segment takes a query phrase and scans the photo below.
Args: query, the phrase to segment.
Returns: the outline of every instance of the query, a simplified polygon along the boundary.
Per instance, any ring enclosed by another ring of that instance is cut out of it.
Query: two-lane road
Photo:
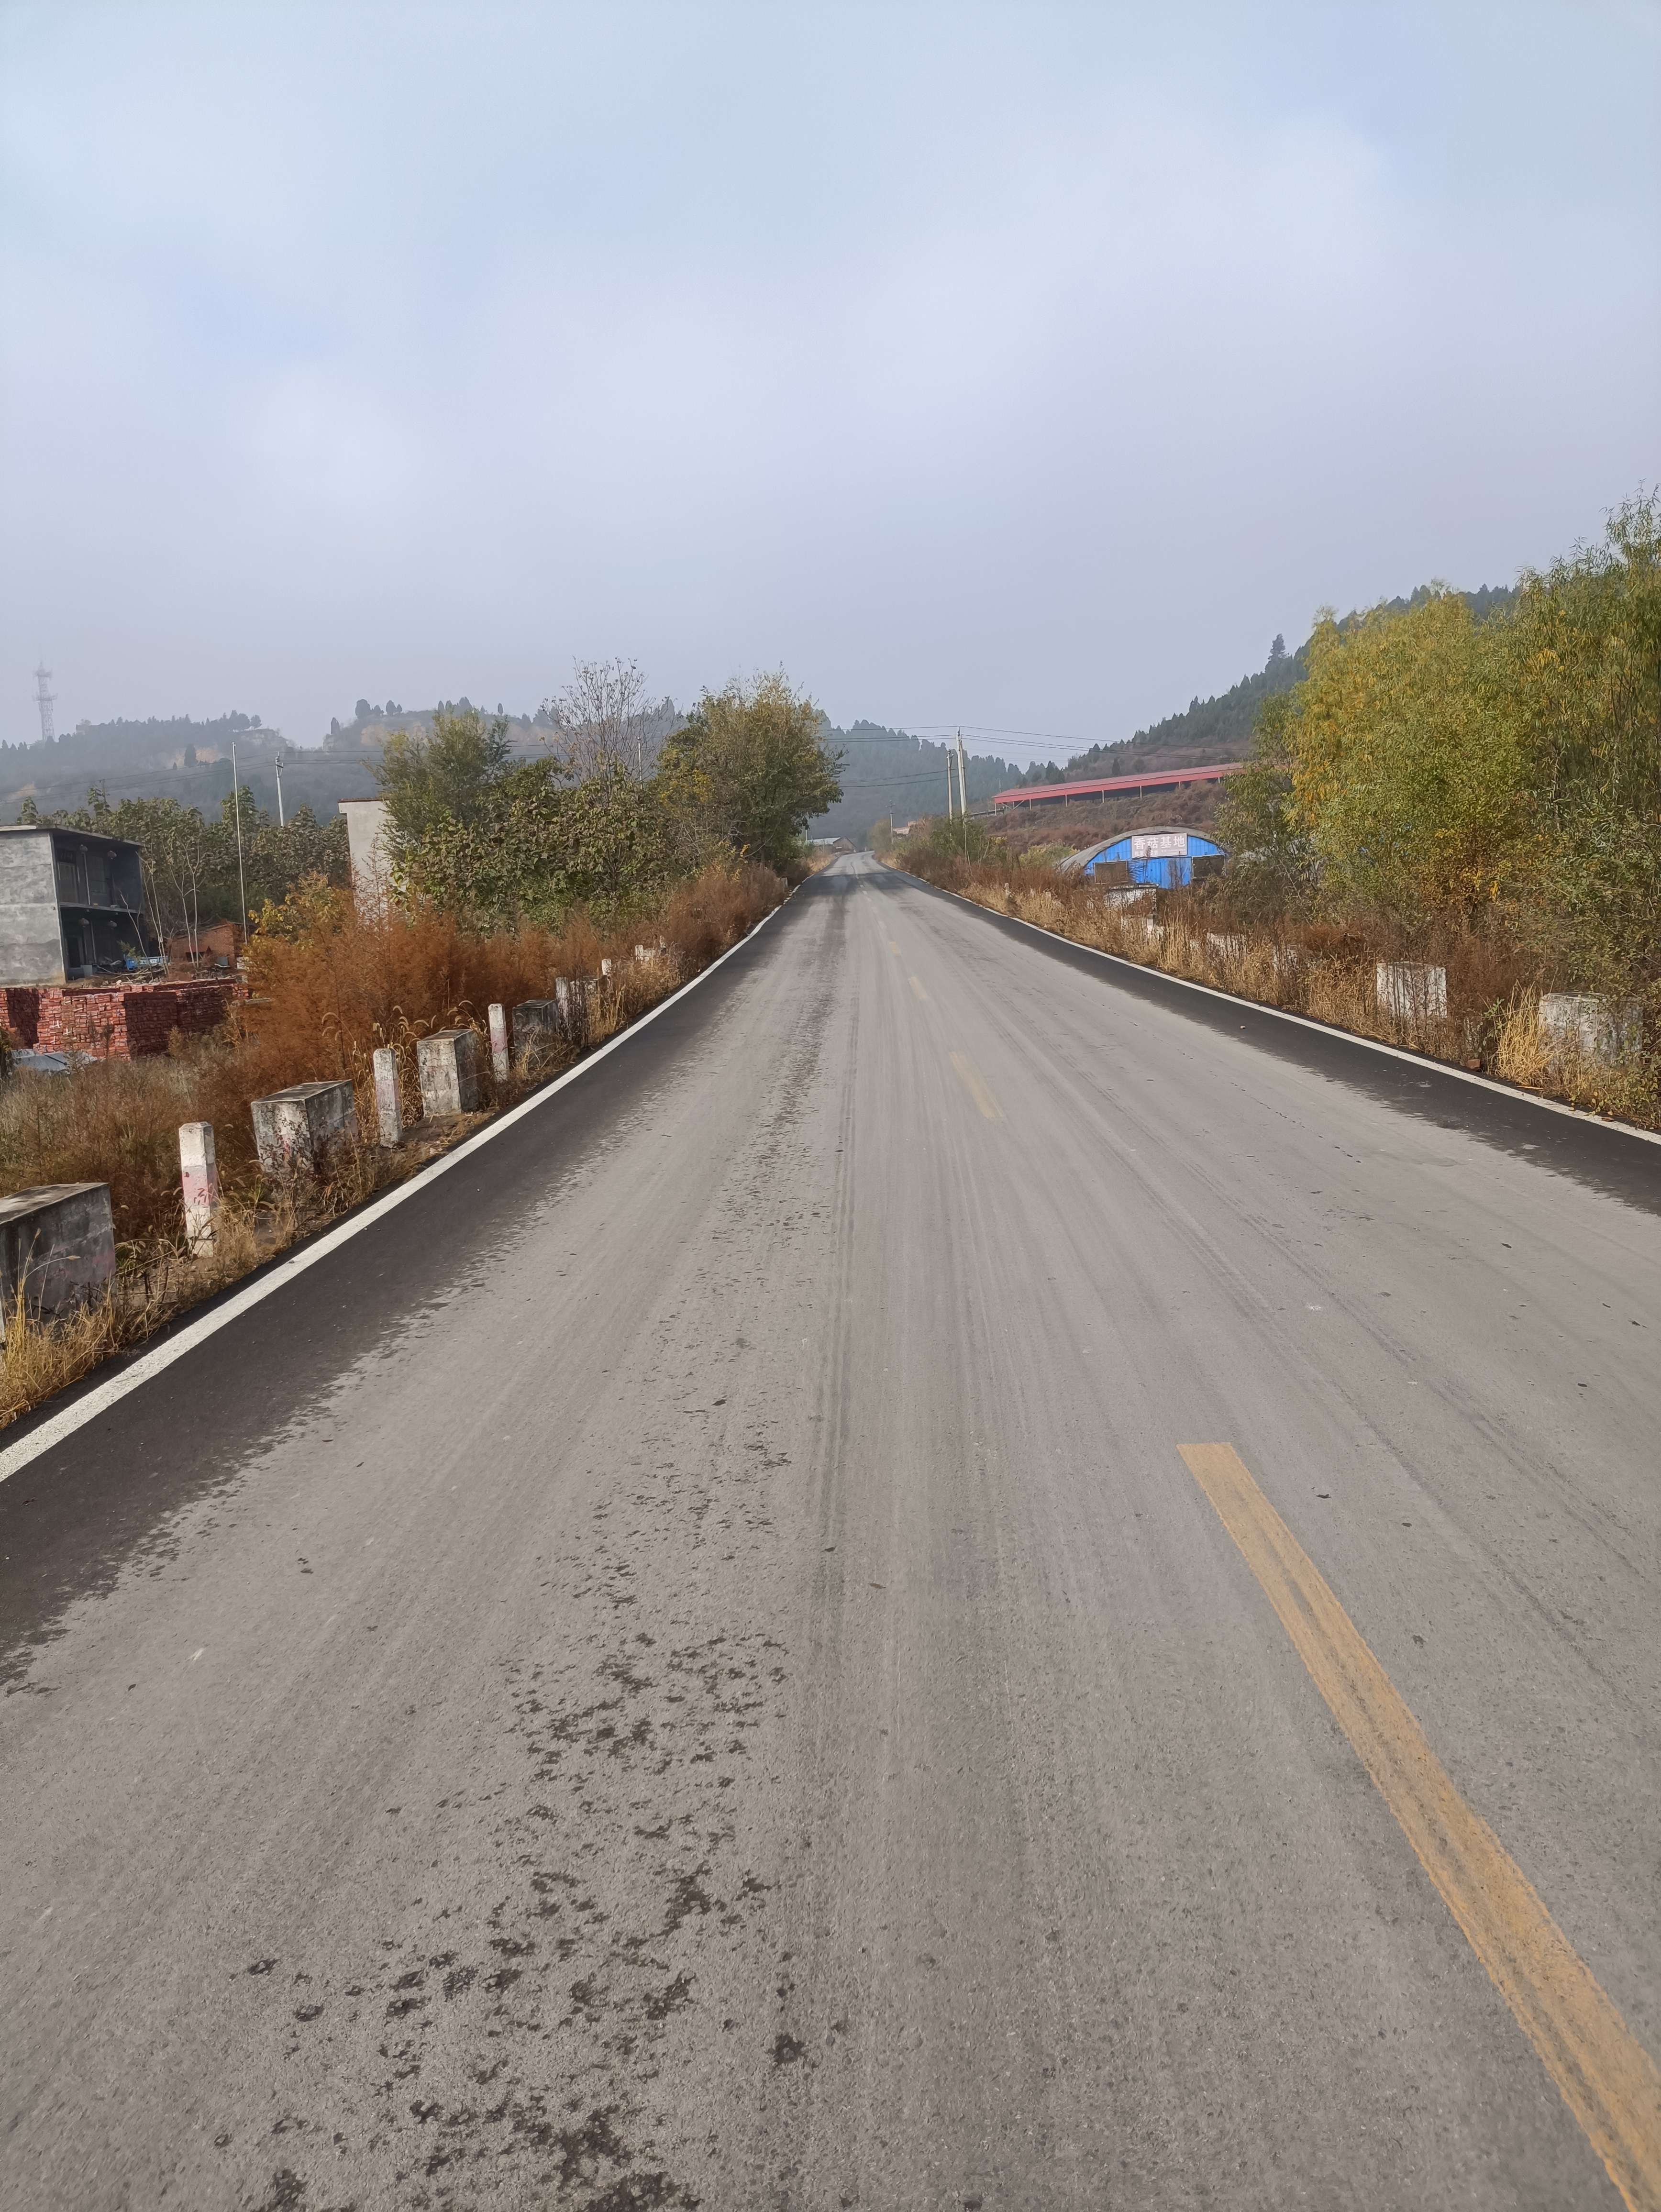
[[[719,972],[556,1098],[0,1486],[6,1703],[0,1790],[0,2201],[24,2208],[445,2206],[1611,2208],[1660,2203],[1661,2110],[1646,2101],[1661,2042],[1661,1150],[1045,944],[861,860],[818,878]]]

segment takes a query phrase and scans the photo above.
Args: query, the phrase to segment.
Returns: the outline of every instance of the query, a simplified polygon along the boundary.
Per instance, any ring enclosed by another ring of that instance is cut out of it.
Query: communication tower
[[[48,688],[52,672],[43,663],[34,672],[37,681],[37,701],[43,740],[51,741],[54,737],[53,708],[56,696]]]

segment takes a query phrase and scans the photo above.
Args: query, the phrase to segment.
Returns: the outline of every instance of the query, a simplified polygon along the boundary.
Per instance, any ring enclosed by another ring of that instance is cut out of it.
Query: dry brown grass
[[[711,871],[677,890],[660,911],[605,936],[579,916],[557,935],[538,931],[472,939],[440,916],[360,918],[344,895],[314,885],[250,946],[252,1000],[225,1031],[135,1062],[88,1061],[60,1076],[17,1075],[0,1088],[0,1194],[55,1182],[107,1182],[118,1243],[118,1277],[106,1297],[50,1322],[9,1315],[0,1390],[0,1427],[326,1221],[415,1171],[420,1164],[623,1029],[732,946],[783,898],[786,884],[764,868]],[[260,1175],[252,1140],[251,1100],[295,1082],[340,1076],[353,1080],[364,1140],[344,1149],[319,1182],[274,1188]],[[496,1091],[485,1036],[488,1005],[550,997],[557,976],[590,981],[587,1038],[564,1043]],[[476,1029],[484,1111],[423,1127],[415,1060],[417,1038],[446,1026]],[[213,1252],[195,1257],[185,1249],[178,1142],[179,1124],[199,1119],[214,1124],[222,1201]],[[399,1050],[408,1142],[395,1152],[375,1145],[371,1054],[384,1043]]]
[[[1267,927],[1232,919],[1218,902],[1191,892],[1161,892],[1136,905],[1109,905],[1093,885],[1046,867],[891,854],[883,857],[999,913],[1024,920],[1079,943],[1220,989],[1555,1097],[1591,1112],[1651,1127],[1661,1126],[1661,1068],[1654,1051],[1631,1047],[1609,1060],[1591,1057],[1569,1046],[1549,1046],[1539,1029],[1538,989],[1512,951],[1472,933],[1445,932],[1433,939],[1410,945],[1384,930],[1329,925]],[[1446,1014],[1439,1017],[1400,1013],[1378,1000],[1377,965],[1402,959],[1443,967],[1446,978]]]
[[[1560,1097],[1584,1111],[1646,1127],[1661,1127],[1661,1085],[1655,1060],[1633,1050],[1607,1059],[1587,1054],[1575,1039],[1553,1040],[1541,1026],[1537,993],[1525,989],[1516,994],[1496,1027],[1493,1054],[1494,1072],[1504,1080]]]
[[[75,1382],[118,1352],[143,1342],[173,1316],[226,1286],[292,1240],[301,1226],[292,1202],[283,1199],[259,1215],[247,1205],[222,1206],[212,1251],[191,1255],[180,1244],[155,1243],[141,1252],[128,1248],[114,1281],[102,1296],[49,1319],[40,1318],[21,1298],[6,1314],[3,1361],[0,1361],[0,1428]]]

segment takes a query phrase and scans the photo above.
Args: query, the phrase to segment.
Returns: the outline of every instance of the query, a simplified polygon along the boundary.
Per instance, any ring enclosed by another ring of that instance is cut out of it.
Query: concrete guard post
[[[1586,1059],[1607,1064],[1617,1058],[1623,1048],[1638,1043],[1641,1030],[1641,1011],[1638,1001],[1620,1003],[1591,994],[1544,994],[1538,1001],[1538,1026],[1550,1047],[1560,1054],[1568,1048]]]
[[[1446,975],[1445,968],[1415,963],[1379,962],[1376,963],[1376,994],[1380,1009],[1397,1019],[1416,1026],[1447,1017]]]
[[[565,1024],[563,1007],[557,999],[522,1001],[513,1009],[512,1030],[514,1056],[521,1068],[526,1068],[557,1043],[564,1032]]]
[[[475,1031],[452,1028],[419,1039],[417,1045],[417,1067],[424,1115],[431,1118],[477,1111],[479,1103]]]
[[[382,1047],[372,1054],[379,1140],[383,1147],[396,1148],[403,1142],[403,1127],[398,1058],[394,1048]]]
[[[351,1083],[344,1079],[301,1084],[252,1102],[252,1112],[259,1165],[269,1176],[281,1179],[296,1173],[316,1174],[326,1167],[332,1154],[344,1144],[357,1139],[359,1133]]]
[[[503,1005],[491,1002],[487,1011],[493,1073],[496,1083],[503,1084],[509,1079],[510,1058],[507,1020]]]
[[[109,1185],[91,1182],[36,1187],[19,1191],[0,1201],[0,1341],[20,1303],[46,1316],[103,1294],[115,1277],[115,1253]]]
[[[192,1255],[204,1255],[212,1251],[220,1200],[214,1131],[211,1123],[201,1121],[180,1125],[179,1134],[185,1226],[188,1249]]]

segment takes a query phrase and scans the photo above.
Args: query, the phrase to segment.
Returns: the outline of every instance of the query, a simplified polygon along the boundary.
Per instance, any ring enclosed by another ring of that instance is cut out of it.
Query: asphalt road
[[[1226,1443],[1422,1730],[1425,1758],[1498,1844],[1640,2046],[1661,2055],[1661,1150],[1053,947],[861,860],[817,878],[714,977],[547,1105],[0,1487],[4,1766],[0,1788],[0,2201],[23,2208],[431,2206],[1618,2208],[1616,2186],[1181,1448]]]

